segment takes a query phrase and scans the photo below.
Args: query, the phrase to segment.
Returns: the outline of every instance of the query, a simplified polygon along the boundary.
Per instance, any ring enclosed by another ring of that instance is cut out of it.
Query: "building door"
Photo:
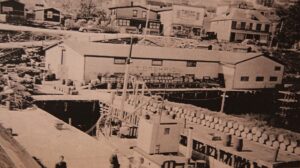
[[[230,42],[231,42],[235,41],[236,33],[231,32],[230,37]]]

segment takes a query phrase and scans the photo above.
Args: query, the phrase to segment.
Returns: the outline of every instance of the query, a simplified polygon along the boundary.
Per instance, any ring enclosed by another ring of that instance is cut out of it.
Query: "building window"
[[[197,61],[187,61],[187,67],[196,67],[197,63]]]
[[[261,31],[262,24],[261,26],[261,24],[257,24],[256,27],[256,31]]]
[[[150,22],[149,27],[149,28],[154,29],[159,29],[160,25],[161,24],[157,23]]]
[[[270,30],[270,26],[271,25],[267,24],[265,26],[265,32],[269,32]]]
[[[260,76],[258,76],[257,78],[256,76],[256,81],[260,81],[258,82],[264,81],[264,77]]]
[[[121,26],[130,26],[130,20],[124,20],[120,19],[122,20],[118,20],[118,25]]]
[[[236,29],[237,25],[237,22],[236,21],[232,21],[232,26],[231,27],[232,29]]]
[[[249,30],[252,30],[253,26],[253,23],[250,23],[249,28]]]
[[[12,7],[8,7],[4,6],[2,8],[3,13],[7,13],[10,14],[8,13],[13,12],[13,8]]]
[[[142,17],[145,18],[147,18],[147,12],[145,11],[142,12]]]
[[[51,11],[47,11],[47,18],[52,19],[53,17],[53,12]]]
[[[245,30],[246,26],[246,22],[241,22],[241,29],[244,30]]]
[[[244,82],[249,81],[249,76],[241,76],[241,81],[243,81]]]
[[[187,136],[180,135],[180,142],[179,143],[184,146],[187,146]]]
[[[116,9],[112,9],[111,12],[112,15],[116,15]]]
[[[133,17],[137,17],[138,13],[138,11],[137,10],[133,10]]]
[[[280,71],[281,69],[281,67],[279,66],[275,66],[275,71]]]
[[[170,128],[165,128],[164,131],[164,135],[169,135],[170,133]]]
[[[126,58],[114,58],[114,64],[125,64],[126,62]]]
[[[159,60],[155,59],[157,60],[152,60],[152,66],[162,66],[163,65],[163,61],[161,60]]]
[[[274,82],[278,80],[279,79],[275,76],[271,76],[270,79],[270,81]]]
[[[155,153],[158,154],[160,153],[160,145],[156,145],[155,149]]]

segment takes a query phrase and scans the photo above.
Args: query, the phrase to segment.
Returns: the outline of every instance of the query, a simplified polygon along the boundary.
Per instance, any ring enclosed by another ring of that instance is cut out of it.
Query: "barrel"
[[[296,147],[294,150],[294,152],[295,154],[300,155],[300,147]]]
[[[243,126],[245,125],[240,124],[238,129],[240,130],[238,131],[243,131],[245,127]]]
[[[232,128],[233,126],[233,122],[232,121],[228,121],[227,123],[227,127]]]
[[[241,136],[241,131],[239,130],[235,130],[235,135],[239,137]]]
[[[260,138],[255,135],[253,135],[252,140],[252,141],[257,142],[258,142],[259,139]]]
[[[272,145],[274,148],[279,148],[280,146],[280,142],[278,141],[274,141]]]
[[[287,146],[284,142],[279,144],[281,145],[279,146],[281,151],[282,149],[283,151],[287,150]]]
[[[227,126],[225,127],[223,132],[228,133],[229,133],[230,128],[228,128]]]
[[[299,146],[300,142],[299,140],[297,140],[293,139],[292,141],[291,139],[291,144],[289,144],[293,147],[295,147]]]
[[[243,131],[246,133],[248,133],[252,130],[248,127],[245,127]]]
[[[239,125],[236,121],[233,125],[233,127],[236,131],[239,127]]]
[[[241,135],[242,138],[246,138],[247,137],[247,133],[246,132],[242,132]]]
[[[232,136],[231,134],[226,134],[224,138],[223,137],[223,142],[224,146],[228,147],[231,146]]]
[[[278,141],[280,142],[284,142],[284,140],[286,136],[285,134],[279,134],[278,137]]]
[[[267,139],[265,139],[261,137],[260,137],[258,141],[259,143],[264,144],[265,144],[266,140]]]
[[[246,138],[248,138],[246,139],[251,141],[253,138],[253,134],[252,133],[248,133]]]
[[[243,147],[243,139],[242,138],[238,138],[235,143],[234,149],[235,147],[236,151],[242,151]]]
[[[287,151],[291,153],[294,153],[295,147],[294,147],[290,145],[290,146],[287,147]]]
[[[229,131],[230,134],[233,135],[235,134],[235,129],[231,128]]]

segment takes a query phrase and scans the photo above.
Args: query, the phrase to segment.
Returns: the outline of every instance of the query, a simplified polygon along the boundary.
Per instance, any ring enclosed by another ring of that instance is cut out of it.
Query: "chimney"
[[[134,2],[132,0],[131,2],[131,6],[133,6]]]
[[[193,152],[192,146],[193,140],[192,142],[192,137],[193,127],[190,127],[188,130],[187,143],[186,158],[189,159],[192,157],[192,150]]]

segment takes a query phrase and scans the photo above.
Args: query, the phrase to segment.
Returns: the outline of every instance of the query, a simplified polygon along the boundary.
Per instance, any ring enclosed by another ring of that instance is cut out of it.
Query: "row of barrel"
[[[194,82],[194,79],[190,77],[186,77],[182,76],[181,77],[165,76],[143,76],[145,77],[140,78],[147,83],[177,83],[190,82]],[[124,78],[122,76],[104,77],[105,76],[101,77],[101,83],[122,83],[124,82]]]
[[[75,86],[60,85],[55,85],[53,88],[56,90],[60,91],[66,94],[73,95],[78,95],[78,91],[76,90]]]
[[[292,135],[297,133],[292,133],[286,130],[282,130],[274,128],[268,127],[259,122],[259,124],[254,121],[250,122],[240,118],[226,115],[209,111],[209,110],[197,107],[191,108],[192,107],[186,108],[177,106],[171,105],[164,106],[170,115],[175,115],[179,118],[185,118],[187,121],[195,123],[226,133],[239,137],[275,148],[279,148],[281,150],[300,155],[300,142],[299,135]]]
[[[292,153],[300,155],[300,141],[299,134],[291,132],[287,130],[280,129],[269,127],[263,122],[246,119],[241,118],[228,115],[222,113],[218,113],[202,108],[184,104],[175,103],[167,102],[162,104],[154,101],[149,101],[144,108],[152,112],[157,112],[162,111],[162,112],[177,118],[183,118],[190,122],[214,129],[227,134],[231,134],[231,135],[266,145],[273,148],[278,148],[282,151],[286,151]],[[133,105],[135,103],[131,98],[128,102]]]

